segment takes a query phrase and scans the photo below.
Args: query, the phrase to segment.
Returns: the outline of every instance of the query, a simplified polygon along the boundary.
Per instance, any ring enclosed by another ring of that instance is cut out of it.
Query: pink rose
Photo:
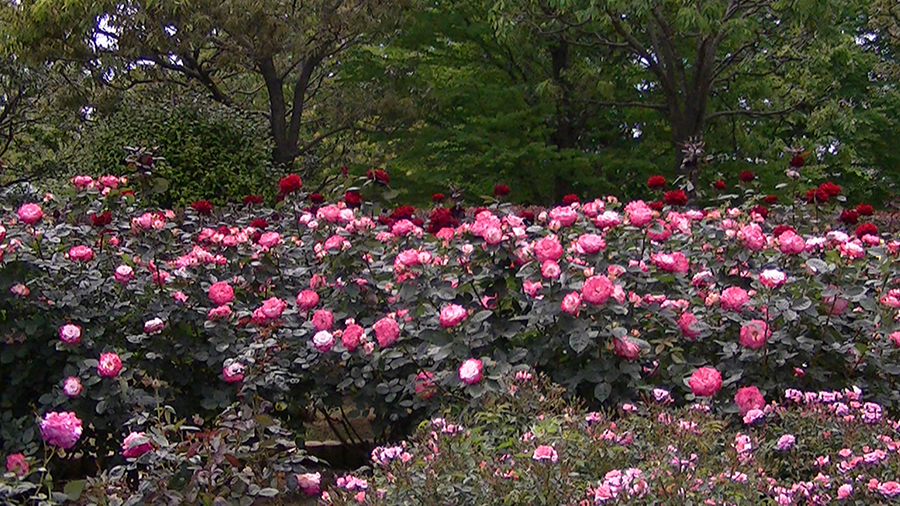
[[[639,357],[640,351],[638,345],[630,341],[626,338],[621,338],[615,337],[613,340],[614,348],[614,352],[619,356],[629,360],[633,360]]]
[[[93,257],[93,252],[91,248],[87,246],[81,245],[71,247],[68,253],[70,259],[80,261],[90,261]]]
[[[482,362],[479,359],[471,358],[463,362],[458,371],[458,375],[460,379],[464,384],[471,385],[480,382],[482,378],[483,366]]]
[[[317,331],[330,330],[333,326],[334,319],[333,315],[330,311],[323,309],[314,312],[312,319],[312,323],[314,327]]]
[[[435,394],[435,386],[433,381],[434,375],[433,373],[426,371],[420,371],[417,375],[415,379],[414,387],[416,395],[424,399],[429,399]]]
[[[297,484],[299,489],[309,496],[314,496],[320,493],[321,473],[314,473],[296,474]]]
[[[466,310],[462,306],[454,304],[450,304],[443,307],[440,312],[439,320],[442,327],[447,328],[455,326],[461,322],[466,318],[467,314]]]
[[[547,260],[542,263],[541,268],[541,273],[545,278],[552,279],[557,279],[561,274],[561,269],[559,265],[556,261],[552,260]]]
[[[122,264],[117,267],[114,274],[114,279],[118,282],[124,284],[129,282],[133,278],[134,274],[133,270],[130,266]]]
[[[17,453],[8,455],[6,461],[6,468],[7,472],[12,472],[16,474],[16,476],[21,477],[27,475],[30,470],[30,466],[22,453]]]
[[[307,311],[314,308],[319,302],[319,296],[315,291],[311,290],[303,290],[297,295],[296,300],[298,307],[301,311]]]
[[[621,219],[618,213],[614,211],[605,211],[599,215],[593,220],[596,226],[602,229],[612,228],[621,224]]]
[[[756,386],[739,388],[734,398],[735,403],[739,406],[741,416],[745,415],[752,409],[762,410],[766,404],[765,399]]]
[[[399,324],[393,318],[385,317],[376,322],[373,327],[376,339],[380,347],[387,347],[396,342],[399,336]]]
[[[780,270],[774,269],[765,269],[759,275],[759,281],[765,286],[769,288],[775,288],[781,286],[786,281],[786,274]]]
[[[542,284],[539,282],[531,282],[528,280],[523,280],[523,289],[525,293],[529,296],[533,298],[538,296],[542,289]]]
[[[60,340],[67,344],[76,344],[80,342],[81,338],[81,329],[79,326],[72,324],[67,324],[59,327],[58,333]]]
[[[43,215],[41,207],[37,204],[31,203],[26,203],[19,207],[17,214],[20,220],[28,225],[32,225],[40,220]]]
[[[539,262],[543,263],[548,260],[557,261],[563,256],[563,248],[556,236],[551,235],[542,238],[534,243],[532,248],[536,258]]]
[[[751,349],[758,349],[764,346],[767,338],[771,336],[771,330],[769,330],[765,321],[761,320],[752,320],[741,327],[740,334],[740,344]]]
[[[148,334],[159,332],[164,328],[165,324],[163,320],[159,318],[153,318],[153,319],[146,321],[143,328],[144,332]]]
[[[576,240],[576,249],[581,254],[595,254],[604,249],[606,246],[605,240],[602,236],[595,234],[583,234]]]
[[[258,244],[266,248],[270,248],[273,247],[281,242],[281,237],[279,233],[275,232],[265,232],[259,237]]]
[[[344,347],[351,352],[357,348],[364,334],[364,328],[356,324],[349,324],[344,330],[341,335],[341,340]]]
[[[890,290],[881,296],[880,302],[885,305],[895,309],[900,308],[900,289],[895,288]]]
[[[651,255],[651,261],[660,269],[667,272],[686,273],[689,269],[689,262],[683,253],[679,252],[669,254],[667,253],[655,253]]]
[[[99,375],[103,377],[112,378],[117,377],[122,368],[122,362],[119,356],[114,353],[108,352],[101,354],[99,359],[97,369]]]
[[[578,214],[576,210],[570,207],[564,206],[566,207],[554,207],[549,213],[550,219],[557,222],[562,226],[570,226],[575,223],[578,217]]]
[[[584,301],[594,305],[601,305],[605,303],[612,293],[612,283],[605,275],[598,275],[588,278],[583,284],[581,292],[581,297]]]
[[[692,374],[689,382],[689,386],[694,394],[701,397],[711,397],[721,388],[722,382],[721,374],[716,369],[709,367],[701,367]]]
[[[756,223],[752,223],[741,228],[738,233],[738,237],[745,247],[753,251],[759,251],[766,245],[766,238],[760,226]]]
[[[333,346],[335,342],[332,334],[326,330],[321,330],[314,335],[312,342],[314,347],[320,352],[325,353],[329,351]]]
[[[840,486],[838,490],[837,496],[839,500],[845,499],[851,495],[853,491],[853,485],[848,483]]]
[[[693,340],[700,336],[700,332],[691,328],[692,325],[698,323],[698,321],[694,314],[689,312],[684,312],[678,320],[677,323],[686,339]]]
[[[805,251],[806,247],[806,243],[804,239],[791,230],[788,230],[781,234],[778,238],[779,249],[783,254],[796,255]]]
[[[126,458],[136,458],[154,449],[149,440],[143,432],[132,432],[123,440],[122,447],[122,456]]]
[[[244,371],[245,367],[242,363],[234,361],[223,367],[222,372],[223,379],[228,383],[233,383],[242,381],[244,377]]]
[[[726,288],[721,294],[720,301],[721,307],[726,310],[740,311],[749,300],[749,295],[743,288],[735,286]]]
[[[280,317],[286,307],[286,303],[282,300],[276,297],[272,297],[265,300],[262,305],[253,311],[253,320],[256,322],[263,323],[274,320]]]
[[[639,201],[633,201],[626,205],[625,210],[626,216],[630,224],[637,227],[641,227],[649,223],[653,218],[653,211],[643,201],[637,200]]]
[[[118,187],[119,182],[119,178],[113,175],[106,175],[99,178],[100,183],[105,187],[114,189]]]
[[[577,292],[569,292],[563,299],[561,303],[561,309],[562,311],[572,315],[577,315],[579,307],[581,303],[581,295]]]
[[[535,449],[533,454],[532,459],[538,461],[549,460],[554,463],[558,461],[558,454],[552,446],[544,445],[540,445]]]
[[[887,497],[894,497],[900,494],[900,483],[893,481],[888,481],[878,484],[877,490],[883,495]]]
[[[41,422],[40,426],[42,438],[48,445],[55,446],[64,449],[72,449],[82,434],[83,429],[81,420],[72,412],[51,412],[46,414]]]
[[[16,284],[10,287],[10,292],[20,297],[26,297],[30,294],[30,290],[24,285],[20,283],[16,283]]]
[[[79,378],[72,376],[65,378],[63,385],[63,390],[66,396],[73,398],[79,396],[82,391],[82,385]]]
[[[219,306],[225,305],[233,301],[234,297],[234,292],[232,287],[226,281],[219,281],[211,285],[208,291],[208,296],[212,302]]]
[[[223,305],[212,308],[208,311],[207,318],[209,321],[213,321],[226,318],[230,316],[232,312],[231,308],[227,305]]]

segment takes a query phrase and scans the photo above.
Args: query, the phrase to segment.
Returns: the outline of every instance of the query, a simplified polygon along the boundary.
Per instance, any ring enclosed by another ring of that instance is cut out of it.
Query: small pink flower
[[[387,347],[393,344],[399,338],[399,325],[397,321],[389,317],[384,317],[376,322],[373,327],[376,339],[380,347]]]
[[[7,472],[12,472],[16,474],[16,476],[21,477],[27,475],[30,470],[29,464],[22,453],[15,453],[7,456],[6,463],[6,468]]]
[[[301,311],[307,311],[314,308],[319,302],[319,296],[315,291],[311,290],[303,290],[297,295],[296,300],[298,307]]]
[[[78,245],[73,247],[69,249],[68,255],[71,260],[84,261],[90,261],[93,257],[93,252],[91,248],[87,246],[82,245]]]
[[[128,283],[132,279],[134,275],[133,269],[129,266],[123,264],[118,266],[115,270],[114,277],[115,281],[124,284]]]
[[[805,252],[807,245],[805,240],[794,232],[789,230],[781,234],[778,238],[779,249],[783,254],[796,255]]]
[[[64,449],[71,449],[77,442],[83,432],[82,423],[73,412],[48,412],[44,417],[40,425],[42,438],[48,445],[55,446]]]
[[[97,369],[99,375],[103,377],[112,378],[117,377],[122,368],[122,362],[119,356],[114,353],[108,352],[101,354],[99,359]]]
[[[230,284],[224,281],[219,281],[211,285],[208,291],[208,296],[212,302],[219,306],[225,305],[233,301],[234,297],[234,291]]]
[[[740,334],[740,344],[751,349],[761,349],[765,344],[767,339],[772,333],[764,320],[752,320],[741,327]]]
[[[244,374],[245,366],[239,362],[235,361],[223,367],[222,372],[223,379],[228,383],[233,383],[242,381],[244,378]]]
[[[838,490],[837,496],[839,500],[847,499],[853,492],[853,488],[852,484],[847,483],[840,486]]]
[[[26,297],[30,294],[30,290],[24,285],[20,283],[17,283],[10,288],[10,292],[20,297]]]
[[[464,384],[471,385],[480,382],[482,378],[483,366],[482,362],[479,359],[471,358],[463,362],[458,371],[458,375],[460,379]]]
[[[280,234],[276,232],[265,232],[259,237],[258,244],[266,248],[271,248],[282,242]]]
[[[576,249],[581,254],[595,254],[602,250],[607,246],[602,236],[595,234],[583,234],[576,240]]]
[[[332,334],[326,330],[321,330],[315,334],[312,341],[315,348],[320,352],[325,353],[329,351],[333,346],[335,342],[334,338]]]
[[[156,333],[162,331],[165,325],[164,321],[158,317],[152,319],[145,322],[143,328],[144,332],[148,334]]]
[[[786,277],[785,273],[776,269],[766,269],[759,274],[759,281],[765,286],[769,288],[775,288],[784,284]]]
[[[558,455],[556,451],[552,446],[544,445],[540,445],[535,449],[533,454],[532,459],[538,461],[549,460],[555,464],[558,460]]]
[[[878,484],[877,490],[883,495],[887,497],[894,497],[900,494],[900,483],[893,481],[888,481]]]
[[[65,378],[63,385],[63,390],[66,396],[70,398],[74,398],[80,395],[82,391],[82,385],[79,378],[72,376]]]
[[[528,280],[523,280],[523,289],[527,295],[533,298],[537,297],[540,293],[543,288],[541,282],[531,282]]]
[[[287,304],[282,300],[276,297],[272,297],[265,300],[262,305],[253,311],[253,320],[257,323],[264,323],[275,320],[281,316]]]
[[[122,455],[126,458],[136,458],[154,449],[146,435],[142,432],[132,432],[123,440],[122,447]]]
[[[561,310],[566,313],[573,315],[577,315],[581,302],[581,295],[577,292],[571,292],[565,295],[561,303]]]
[[[232,312],[231,308],[227,305],[223,305],[212,308],[208,311],[207,318],[210,321],[214,321],[226,318],[230,316]]]
[[[41,208],[38,204],[30,203],[26,203],[19,207],[17,214],[20,220],[24,223],[31,225],[41,220],[43,213]]]
[[[688,272],[689,268],[689,261],[683,253],[679,252],[669,254],[667,253],[655,253],[651,255],[651,261],[660,269],[667,272],[684,273]]]
[[[307,473],[305,474],[296,474],[295,477],[297,481],[298,488],[303,491],[306,495],[313,496],[319,494],[321,481],[321,473]]]
[[[626,338],[621,338],[615,337],[613,340],[614,348],[614,352],[619,356],[629,360],[634,360],[639,357],[640,349],[638,345],[630,341]]]
[[[61,341],[67,344],[76,344],[80,342],[81,338],[81,329],[79,326],[72,324],[67,324],[60,327],[58,331],[58,334]]]
[[[447,328],[456,326],[466,318],[468,312],[462,306],[455,304],[449,304],[442,308],[439,315],[439,320],[442,327]]]
[[[689,386],[694,394],[701,397],[712,397],[721,388],[722,382],[721,374],[716,369],[709,367],[702,367],[695,370],[689,381]]]
[[[691,326],[697,324],[698,321],[694,314],[689,312],[684,312],[678,320],[677,323],[685,338],[689,340],[693,340],[700,336],[701,332],[691,328]]]
[[[334,319],[333,315],[329,310],[321,309],[314,312],[311,322],[317,331],[330,330],[333,326]]]

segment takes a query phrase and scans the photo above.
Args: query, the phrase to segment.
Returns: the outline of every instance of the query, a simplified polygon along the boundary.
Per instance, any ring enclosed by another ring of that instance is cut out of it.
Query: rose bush
[[[179,414],[211,418],[238,400],[250,406],[271,402],[272,414],[292,429],[301,430],[311,408],[329,414],[352,402],[370,415],[379,440],[405,435],[443,400],[472,400],[501,388],[500,379],[516,367],[530,365],[590,402],[621,402],[664,384],[680,404],[706,395],[725,412],[740,412],[731,400],[739,387],[754,386],[765,393],[791,388],[836,390],[852,379],[873,400],[890,409],[898,407],[898,347],[892,339],[900,300],[896,262],[900,241],[868,228],[861,238],[837,219],[841,211],[834,199],[772,206],[762,216],[751,194],[741,207],[655,210],[639,200],[624,205],[612,197],[530,213],[497,201],[479,210],[445,209],[446,213],[379,213],[375,204],[384,179],[347,180],[333,191],[343,201],[314,203],[295,179],[286,180],[276,209],[261,207],[251,199],[239,206],[170,210],[144,208],[125,180],[96,178],[21,209],[4,209],[0,313],[4,327],[0,430],[4,452],[36,454],[40,440],[33,413],[75,412],[87,433],[76,445],[104,462],[128,433],[146,430],[141,424],[126,426],[135,411],[166,404]],[[445,225],[439,228],[419,217],[431,215]],[[109,219],[97,224],[90,217],[109,212]]]

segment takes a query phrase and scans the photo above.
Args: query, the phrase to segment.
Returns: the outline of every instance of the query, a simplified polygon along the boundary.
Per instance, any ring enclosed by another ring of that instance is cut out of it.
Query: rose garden
[[[383,207],[390,175],[379,170],[360,177],[345,175],[323,195],[307,192],[298,176],[283,177],[274,207],[251,195],[228,207],[197,200],[188,209],[154,209],[142,202],[143,182],[121,176],[74,177],[66,190],[4,210],[0,232],[4,327],[1,432],[6,471],[0,483],[0,499],[16,504],[436,504],[871,504],[900,496],[900,391],[900,276],[896,268],[900,242],[885,214],[853,201],[830,181],[807,190],[788,180],[796,200],[762,196],[752,173],[712,186],[720,207],[688,208],[687,195],[657,176],[647,183],[662,199],[650,203],[607,196],[583,202],[573,195],[554,208],[521,208],[504,202],[510,188],[498,183],[492,202],[475,209],[436,193],[431,208]],[[316,420],[347,443],[368,444],[369,457],[352,469],[340,469],[304,450],[305,435]],[[354,421],[366,420],[368,434],[360,434]]]

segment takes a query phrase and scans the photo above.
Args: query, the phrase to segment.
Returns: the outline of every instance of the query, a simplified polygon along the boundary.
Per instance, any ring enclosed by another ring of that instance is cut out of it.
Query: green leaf
[[[67,497],[69,501],[75,501],[79,500],[86,486],[87,482],[86,480],[75,480],[67,483],[64,488],[64,492]]]

